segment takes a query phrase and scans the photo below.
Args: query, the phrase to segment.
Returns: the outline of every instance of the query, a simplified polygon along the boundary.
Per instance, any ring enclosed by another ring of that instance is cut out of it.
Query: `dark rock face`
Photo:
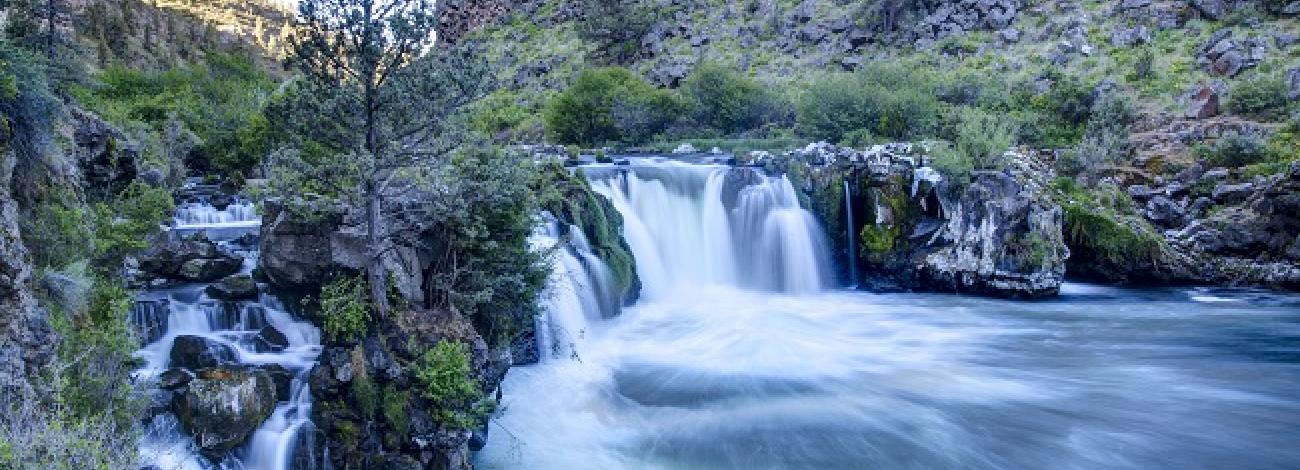
[[[828,166],[811,168],[813,210],[833,232],[845,230],[841,188],[846,178],[852,191],[854,247],[865,287],[880,290],[913,289],[968,292],[988,295],[1035,298],[1055,295],[1060,289],[1068,253],[1061,234],[1062,212],[1043,189],[1036,173],[1038,165],[1031,154],[1014,154],[1017,164],[1012,172],[980,172],[964,187],[948,184],[931,168],[920,166],[924,157],[907,145],[894,144],[874,147],[862,153],[840,148],[831,154],[849,154],[847,162],[839,156]],[[849,252],[843,237],[836,241],[846,256]]]
[[[1216,116],[1219,112],[1219,93],[1210,86],[1202,86],[1192,97],[1185,113],[1185,117],[1196,119],[1204,119]]]
[[[191,371],[181,368],[171,368],[159,375],[159,388],[173,391],[185,387],[194,379],[194,375]]]
[[[266,325],[259,331],[254,340],[259,351],[272,352],[277,352],[282,351],[288,347],[289,343],[284,334],[272,326]]]
[[[236,354],[233,348],[225,344],[216,342],[200,336],[182,335],[175,338],[170,354],[170,366],[196,370],[204,368],[214,367],[233,362],[236,358]]]
[[[242,260],[237,256],[222,250],[216,243],[209,240],[201,232],[188,238],[177,240],[159,241],[153,245],[140,256],[140,267],[144,272],[155,277],[190,282],[211,282],[236,273],[242,267]]]
[[[270,375],[261,370],[245,368],[207,368],[199,371],[196,378],[190,382],[184,391],[177,394],[172,404],[172,409],[184,427],[193,437],[202,454],[211,459],[219,459],[222,455],[243,443],[249,436],[273,411],[276,405],[276,387]]]
[[[9,149],[7,131],[0,128],[0,390],[21,391],[30,390],[29,378],[48,363],[59,339],[49,324],[47,311],[38,305],[29,288],[32,270],[20,233],[18,203],[11,197],[10,187],[15,159]]]
[[[257,286],[251,275],[245,274],[239,274],[226,277],[215,283],[209,285],[205,290],[208,295],[214,299],[230,301],[245,300],[253,300],[257,298],[258,291]]]
[[[314,220],[296,214],[275,201],[265,204],[260,240],[260,253],[259,264],[260,272],[274,287],[291,291],[312,291],[344,270],[359,270],[364,266],[360,242],[346,237],[338,232],[343,220],[342,209],[312,207],[320,216]]]

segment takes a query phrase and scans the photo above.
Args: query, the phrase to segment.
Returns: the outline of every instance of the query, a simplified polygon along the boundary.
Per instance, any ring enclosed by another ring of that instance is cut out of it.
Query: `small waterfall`
[[[543,362],[556,358],[579,358],[578,347],[586,337],[589,322],[615,316],[620,308],[618,295],[608,268],[602,260],[591,251],[590,246],[581,230],[575,226],[567,226],[567,233],[562,233],[560,223],[550,213],[542,213],[542,221],[529,239],[533,249],[553,254],[552,272],[541,301],[542,312],[536,320],[536,337],[539,356]]]
[[[136,354],[144,364],[135,374],[140,379],[155,378],[170,367],[170,352],[176,337],[183,335],[198,336],[233,350],[235,363],[242,365],[280,367],[293,374],[288,399],[280,402],[271,415],[249,438],[241,448],[233,451],[215,466],[199,455],[190,437],[182,431],[176,418],[167,412],[154,417],[140,448],[142,463],[160,468],[243,470],[248,469],[276,470],[315,465],[310,459],[297,459],[294,454],[303,452],[314,455],[311,449],[300,449],[300,442],[312,443],[312,437],[301,435],[313,429],[310,420],[311,396],[306,377],[321,352],[321,335],[319,329],[307,322],[293,317],[276,297],[262,293],[256,301],[221,301],[207,297],[202,283],[148,292],[131,310],[131,327],[145,344]],[[233,204],[222,211],[206,205],[190,204],[179,209],[176,216],[177,226],[202,231],[234,224],[246,224],[245,232],[255,231],[260,222],[251,204]],[[282,348],[268,346],[261,334],[272,328],[280,333],[288,344]],[[251,259],[257,255],[255,250],[244,254]],[[253,263],[245,262],[245,272],[250,271]]]
[[[856,288],[859,285],[857,267],[857,246],[853,213],[851,186],[847,178],[843,181],[844,193],[844,205],[846,217],[846,244],[848,259],[848,267],[850,278],[850,287]]]
[[[707,285],[724,285],[759,290],[798,293],[814,292],[829,286],[828,251],[815,218],[800,206],[796,192],[786,176],[763,176],[754,169],[639,161],[624,171],[590,173],[594,190],[609,198],[624,218],[624,236],[636,258],[644,296],[651,298],[671,296],[677,288]]]

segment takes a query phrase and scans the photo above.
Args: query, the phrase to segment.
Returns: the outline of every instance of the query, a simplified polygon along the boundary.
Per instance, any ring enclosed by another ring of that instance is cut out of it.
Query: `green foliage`
[[[97,78],[99,83],[91,87],[74,87],[72,93],[81,103],[117,125],[128,128],[139,127],[145,129],[161,142],[165,140],[165,127],[170,120],[177,120],[197,136],[199,143],[191,155],[183,155],[191,168],[218,171],[229,174],[246,174],[253,169],[269,149],[270,127],[261,112],[277,83],[246,57],[210,52],[201,63],[158,72],[146,72],[122,66],[108,67]],[[159,154],[145,156],[162,161],[165,149],[147,149]]]
[[[94,246],[94,257],[96,266],[109,270],[121,265],[121,261],[127,254],[146,248],[150,242],[151,235],[160,230],[160,225],[174,213],[174,200],[166,189],[150,186],[136,180],[110,203],[96,203],[91,209],[95,229]]]
[[[886,253],[892,250],[896,241],[900,234],[900,228],[895,225],[881,225],[870,224],[863,226],[860,233],[861,243],[861,247],[864,252],[870,254],[877,254]]]
[[[1128,126],[1136,115],[1131,99],[1126,95],[1118,93],[1107,93],[1094,102],[1083,138],[1078,144],[1064,154],[1056,163],[1057,170],[1066,175],[1090,177],[1096,176],[1101,169],[1121,163],[1128,150],[1129,131]]]
[[[33,208],[31,216],[23,221],[23,236],[30,251],[34,266],[61,268],[92,256],[95,246],[86,242],[95,240],[95,226],[91,213],[85,206],[78,204],[70,204],[66,199],[61,201],[46,203]]]
[[[1051,83],[1046,92],[1037,92],[1034,83],[1023,82],[1013,86],[1008,103],[1013,112],[1021,117],[1022,126],[1019,140],[1040,147],[1063,148],[1070,147],[1080,140],[1089,120],[1093,104],[1093,88],[1074,75],[1065,75],[1054,71],[1043,77]]]
[[[434,304],[454,308],[470,317],[478,330],[492,345],[507,341],[531,325],[536,309],[536,298],[545,283],[548,271],[540,254],[530,250],[527,240],[531,233],[537,208],[536,195],[532,189],[537,177],[536,170],[527,158],[517,158],[495,149],[473,147],[457,151],[442,173],[447,193],[437,201],[429,219],[438,221],[436,236],[444,241],[436,258],[443,261],[436,264],[426,282],[432,291]]]
[[[397,442],[386,444],[395,446],[405,439],[409,431],[409,420],[407,416],[406,406],[410,399],[410,393],[405,390],[399,390],[391,384],[384,387],[381,392],[382,401],[380,410],[384,419],[396,435],[394,440]]]
[[[1137,214],[1131,199],[1113,186],[1090,189],[1069,178],[1058,178],[1053,187],[1065,214],[1064,232],[1067,244],[1077,256],[1091,258],[1105,263],[1159,266],[1163,260],[1164,239]]]
[[[469,115],[469,124],[472,129],[489,136],[493,136],[518,129],[531,118],[536,111],[521,103],[521,99],[516,93],[505,90],[498,90],[479,100],[470,106]]]
[[[778,119],[786,105],[764,86],[733,69],[714,62],[704,62],[698,66],[682,85],[681,92],[688,105],[694,122],[699,126],[715,129],[724,134],[729,135],[756,128],[764,124]]]
[[[1284,79],[1278,74],[1260,75],[1238,82],[1232,89],[1227,101],[1227,108],[1234,113],[1242,115],[1266,117],[1274,116],[1281,113],[1287,106],[1287,85]]]
[[[905,62],[874,62],[852,74],[828,74],[814,81],[800,97],[797,104],[797,122],[800,132],[810,137],[839,143],[850,132],[863,129],[882,137],[901,140],[911,140],[933,135],[936,130],[941,107],[936,95],[937,83],[934,76],[925,69]]]
[[[320,304],[323,327],[326,333],[335,341],[352,342],[360,339],[370,328],[371,306],[368,300],[368,286],[363,274],[351,277],[341,277],[323,287],[320,294]]]
[[[665,129],[680,113],[682,107],[678,99],[671,93],[657,89],[627,69],[612,67],[584,71],[573,84],[551,101],[543,114],[548,136],[556,142],[567,144],[594,145],[599,143],[624,141],[636,143],[644,142]]]
[[[59,400],[75,415],[88,417],[108,413],[114,414],[113,418],[124,424],[132,420],[139,404],[130,383],[130,372],[136,361],[130,356],[138,346],[130,334],[127,324],[127,316],[134,301],[133,295],[114,281],[106,279],[94,279],[85,311],[69,311],[53,317],[52,324],[61,337],[57,351],[61,363],[75,365],[61,369],[62,375],[55,380],[60,386]]]
[[[1261,137],[1252,134],[1238,133],[1230,133],[1221,137],[1211,145],[1201,145],[1196,148],[1197,155],[1202,158],[1211,166],[1238,167],[1265,162],[1270,156],[1268,145]]]
[[[485,414],[478,404],[483,395],[481,386],[474,380],[467,355],[469,350],[461,343],[443,340],[422,354],[415,368],[415,377],[421,396],[430,402],[432,409],[428,410],[431,416],[442,426],[452,429],[469,429],[477,425],[479,421]]]
[[[1006,166],[1005,154],[1014,142],[1016,131],[1015,125],[1004,117],[974,108],[963,108],[958,111],[959,120],[955,130],[954,143],[955,151],[965,159],[970,159],[975,170],[1001,170]]]
[[[7,146],[16,158],[13,185],[17,198],[28,198],[48,177],[48,168],[59,166],[52,160],[57,154],[58,150],[55,145],[55,134],[56,124],[63,112],[62,102],[55,94],[47,78],[46,68],[40,59],[0,37],[0,147]]]
[[[379,405],[379,391],[371,377],[363,371],[355,376],[350,384],[351,395],[363,417],[370,419],[374,417]]]

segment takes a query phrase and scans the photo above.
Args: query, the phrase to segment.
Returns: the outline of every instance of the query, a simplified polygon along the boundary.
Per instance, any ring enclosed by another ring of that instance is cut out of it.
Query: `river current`
[[[1028,302],[939,294],[875,294],[835,289],[824,277],[824,258],[807,263],[753,259],[766,253],[818,256],[821,233],[788,198],[789,182],[771,177],[750,192],[777,195],[767,209],[717,206],[712,181],[722,169],[704,170],[652,164],[611,176],[593,176],[593,187],[612,198],[627,222],[625,234],[639,262],[648,295],[613,319],[603,319],[573,302],[552,302],[541,321],[570,338],[562,354],[546,354],[541,364],[512,368],[503,384],[504,395],[487,444],[474,463],[482,469],[1295,469],[1300,461],[1300,297],[1254,291],[1194,288],[1137,290],[1067,283],[1058,299]],[[552,285],[581,291],[586,277],[558,269]],[[740,217],[766,228],[738,230]],[[667,206],[677,219],[651,221]],[[730,214],[731,224],[716,225],[719,214]],[[752,240],[769,248],[745,252]]]

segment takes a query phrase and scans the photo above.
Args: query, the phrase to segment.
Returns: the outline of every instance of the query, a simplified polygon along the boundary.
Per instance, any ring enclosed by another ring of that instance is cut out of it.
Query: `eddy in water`
[[[593,284],[583,262],[555,268],[551,300],[572,294],[573,301],[549,301],[545,307],[549,331],[582,331],[566,338],[564,353],[544,350],[541,364],[512,369],[503,385],[505,395],[488,444],[474,462],[480,469],[1219,469],[1300,469],[1300,449],[1292,442],[1300,420],[1300,299],[1241,291],[1132,290],[1066,285],[1059,300],[1022,302],[931,294],[871,294],[833,289],[822,236],[783,179],[747,174],[743,185],[726,184],[735,169],[637,161],[628,171],[590,171],[594,188],[611,199],[625,219],[625,237],[634,251],[646,294],[640,303],[607,320],[581,301]]]

